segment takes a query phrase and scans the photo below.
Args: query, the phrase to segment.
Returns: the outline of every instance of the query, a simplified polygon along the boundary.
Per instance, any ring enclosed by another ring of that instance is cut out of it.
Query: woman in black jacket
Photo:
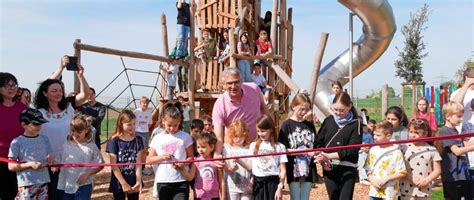
[[[334,114],[326,118],[321,126],[318,136],[318,147],[320,148],[358,144],[362,144],[362,129],[358,117],[357,112],[352,103],[351,99],[347,93],[343,92],[335,96],[333,101],[332,108]],[[345,149],[328,151],[324,151],[315,156],[316,161],[320,162],[324,169],[323,171],[324,179],[328,195],[330,200],[343,199],[352,199],[355,184],[357,175],[357,165],[359,148],[353,148],[349,149]]]

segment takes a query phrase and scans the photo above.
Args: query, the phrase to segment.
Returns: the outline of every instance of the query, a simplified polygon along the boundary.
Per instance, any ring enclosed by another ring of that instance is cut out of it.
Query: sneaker
[[[148,175],[148,176],[153,174],[153,170],[152,170],[149,168],[145,168],[142,170],[142,174],[144,175]]]

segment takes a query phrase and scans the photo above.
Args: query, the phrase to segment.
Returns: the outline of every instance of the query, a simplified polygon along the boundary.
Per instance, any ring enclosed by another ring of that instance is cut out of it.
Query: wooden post
[[[167,32],[166,17],[166,16],[163,12],[161,16],[162,34],[163,53],[167,58],[169,55],[168,36]],[[166,94],[167,92],[167,88],[166,83],[162,78],[161,85],[161,94]],[[164,71],[160,69],[159,69],[163,74]]]
[[[190,36],[190,43],[189,47],[190,51],[189,55],[190,59],[189,58],[188,77],[188,85],[189,83],[188,90],[188,98],[189,96],[188,102],[190,102],[195,108],[195,92],[194,94],[195,88],[194,81],[195,64],[195,60],[193,51],[195,47],[194,31],[195,27],[195,20],[194,16],[196,5],[194,0],[191,0],[190,3]],[[195,112],[196,111],[192,110],[190,112],[190,116],[195,117]]]
[[[288,13],[287,28],[288,26],[287,35],[287,53],[286,51],[287,65],[286,70],[285,70],[290,77],[291,77],[292,73],[292,64],[293,44],[293,33],[292,14],[293,9],[291,8],[288,9]],[[285,102],[284,101],[285,106],[285,110],[289,110],[289,99],[285,97]],[[288,87],[286,87],[285,92],[285,96],[290,92]]]
[[[237,53],[236,50],[236,38],[234,32],[234,28],[230,29],[228,33],[229,39],[230,51],[231,49],[230,56],[230,67],[237,67],[237,63],[236,59],[231,55],[235,55]]]
[[[382,106],[381,111],[382,112],[381,116],[385,116],[384,115],[388,108],[388,86],[389,85],[385,84],[382,86],[381,95],[381,99],[382,103],[381,101]]]
[[[255,0],[254,5],[254,17],[255,31],[258,35],[258,33],[260,29],[260,22],[261,6],[261,0]]]
[[[271,38],[273,54],[277,54],[277,24],[278,6],[278,0],[273,0],[272,18],[271,25],[271,29],[270,38]]]
[[[73,73],[74,79],[74,91],[76,92],[80,92],[80,85],[78,77],[76,73]],[[74,45],[73,46],[75,51],[74,53],[74,57],[75,55],[78,59],[77,58],[77,63],[81,64],[81,50]],[[80,45],[81,41],[80,39],[76,39],[74,44],[79,43]]]
[[[318,81],[321,64],[328,38],[329,34],[324,32],[322,33],[321,34],[320,39],[317,51],[315,55],[314,65],[313,66],[313,70],[311,76],[309,88],[309,92],[311,101],[314,102],[314,98],[316,94],[317,83]]]
[[[296,83],[294,83],[290,76],[288,76],[286,72],[279,66],[275,64],[272,64],[271,67],[278,77],[292,90],[296,93],[298,92],[300,88],[298,87]]]

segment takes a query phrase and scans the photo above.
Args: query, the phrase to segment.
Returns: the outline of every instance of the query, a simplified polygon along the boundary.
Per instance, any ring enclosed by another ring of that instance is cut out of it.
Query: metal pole
[[[349,94],[353,99],[353,15],[354,15],[353,13],[349,13],[349,53]]]

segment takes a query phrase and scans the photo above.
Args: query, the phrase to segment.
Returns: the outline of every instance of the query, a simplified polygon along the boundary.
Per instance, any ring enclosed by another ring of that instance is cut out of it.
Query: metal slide
[[[378,59],[382,55],[389,45],[394,35],[396,28],[394,16],[390,5],[387,0],[337,0],[342,4],[351,10],[363,23],[363,33],[357,41],[353,45],[353,76],[355,77],[366,69]],[[316,112],[318,119],[323,119],[330,114],[330,106],[328,100],[328,96],[332,94],[331,87],[331,80],[340,80],[343,85],[350,81],[343,78],[349,76],[349,48],[321,69],[317,85],[315,98]]]

